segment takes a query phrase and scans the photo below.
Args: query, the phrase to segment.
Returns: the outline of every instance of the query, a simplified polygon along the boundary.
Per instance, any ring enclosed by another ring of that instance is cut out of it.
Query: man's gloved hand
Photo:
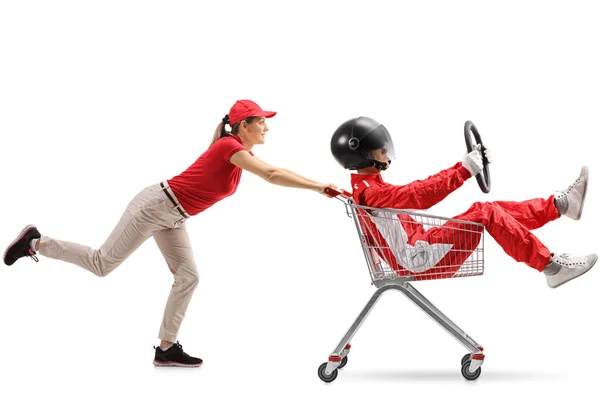
[[[492,159],[490,151],[484,146],[483,147],[483,153],[487,161],[489,165],[492,161]],[[481,145],[477,145],[476,147],[477,149],[481,149],[482,146]]]
[[[477,175],[483,168],[483,163],[482,156],[479,150],[476,149],[468,153],[464,157],[462,163],[463,165],[471,174],[473,176]],[[487,157],[487,152],[486,155]]]

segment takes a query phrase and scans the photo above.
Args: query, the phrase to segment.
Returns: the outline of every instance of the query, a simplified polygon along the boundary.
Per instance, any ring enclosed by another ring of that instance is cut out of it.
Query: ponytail
[[[215,130],[209,147],[213,145],[217,141],[221,138],[234,135],[238,133],[241,122],[244,121],[248,124],[252,123],[252,122],[255,117],[249,117],[241,121],[235,123],[232,127],[232,131],[227,131],[225,127],[226,124],[229,124],[230,120],[228,115],[227,114],[217,126]]]
[[[232,133],[226,130],[225,125],[229,123],[229,117],[230,116],[226,115],[225,116],[216,128],[209,147],[213,145],[215,142],[221,138],[232,135]]]

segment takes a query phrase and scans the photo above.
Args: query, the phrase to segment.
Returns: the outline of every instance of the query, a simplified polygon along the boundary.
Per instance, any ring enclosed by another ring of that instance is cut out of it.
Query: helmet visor
[[[387,157],[391,160],[395,158],[395,152],[393,142],[389,133],[387,129],[383,125],[379,125],[377,128],[367,134],[362,140],[362,144],[364,149],[368,151],[376,150],[381,149],[385,149]]]
[[[391,160],[395,159],[395,152],[393,142],[389,133],[386,128],[384,138],[385,139],[383,147],[386,151],[386,154],[389,160]]]

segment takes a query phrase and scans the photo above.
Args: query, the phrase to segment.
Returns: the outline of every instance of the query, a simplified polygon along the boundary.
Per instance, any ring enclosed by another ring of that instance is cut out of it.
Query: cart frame
[[[319,367],[318,372],[319,378],[325,382],[331,382],[336,379],[338,370],[346,365],[351,347],[350,342],[358,330],[383,294],[389,290],[397,290],[404,294],[407,298],[428,315],[469,351],[461,360],[461,373],[467,380],[473,380],[479,377],[484,359],[483,348],[463,330],[434,305],[422,294],[408,282],[415,280],[415,275],[401,276],[387,272],[382,272],[381,265],[381,259],[377,259],[377,254],[368,243],[367,236],[359,219],[364,217],[358,215],[362,212],[373,210],[372,208],[356,205],[348,192],[344,191],[336,197],[345,203],[347,215],[353,218],[371,276],[372,284],[377,288],[354,322],[330,355],[328,361]],[[407,210],[384,209],[390,212],[457,222],[468,224],[481,228],[481,237],[478,247],[480,267],[473,273],[459,276],[471,276],[483,274],[483,225],[468,221],[463,221],[440,217]]]

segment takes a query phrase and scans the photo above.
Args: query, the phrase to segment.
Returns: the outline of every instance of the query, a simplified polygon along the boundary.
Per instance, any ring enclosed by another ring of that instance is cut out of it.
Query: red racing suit
[[[551,260],[550,252],[530,230],[538,228],[560,216],[554,204],[554,195],[546,199],[538,198],[521,202],[504,201],[484,202],[476,202],[465,212],[454,217],[454,219],[480,223],[509,256],[541,272]],[[455,165],[423,180],[418,180],[406,185],[394,185],[384,182],[380,174],[351,174],[353,197],[356,204],[377,208],[412,209],[427,209],[438,203],[463,184],[472,175],[460,162]],[[453,251],[448,252],[433,268],[426,271],[427,275],[434,274],[439,277],[451,277],[460,267],[478,245],[481,233],[470,228],[471,232],[461,235],[459,242],[453,242]],[[447,243],[454,238],[449,237],[455,230],[446,228],[460,228],[460,222],[450,221],[440,227],[433,227],[426,230],[407,214],[397,214],[408,239],[408,244],[414,246],[416,241],[421,240],[430,244],[439,243]],[[401,275],[418,275],[418,273],[408,271],[396,262],[395,258],[389,249],[378,249],[379,255],[387,261],[392,261],[391,266]],[[367,218],[361,218],[361,224],[367,223],[371,225],[364,230],[369,232],[367,240],[377,243],[386,243],[384,238],[374,224]]]

